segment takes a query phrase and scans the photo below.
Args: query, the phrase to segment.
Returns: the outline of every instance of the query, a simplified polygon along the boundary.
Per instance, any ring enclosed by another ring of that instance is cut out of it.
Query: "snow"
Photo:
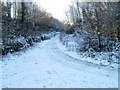
[[[57,35],[58,34],[60,33],[58,32],[49,32],[51,33],[43,34],[40,36],[47,39],[49,39]]]
[[[92,53],[90,48],[88,52],[81,52],[77,51],[77,49],[81,50],[84,46],[84,42],[85,43],[83,39],[85,37],[83,36],[81,37],[77,36],[79,37],[75,36],[75,38],[73,34],[70,35],[67,35],[63,37],[62,44],[60,40],[58,40],[58,44],[56,45],[59,47],[59,51],[60,50],[69,56],[79,60],[82,61],[80,60],[87,62],[97,64],[102,66],[106,66],[114,68],[116,68],[117,70],[118,66],[118,58],[116,57],[119,57],[118,52],[93,52],[92,50]]]
[[[77,56],[74,52],[69,52],[70,53],[71,53],[72,57],[68,56],[68,51],[59,41],[59,37],[57,36],[53,38],[52,39],[43,41],[40,43],[35,44],[33,47],[31,47],[26,51],[17,52],[12,54],[9,54],[3,57],[2,68],[3,66],[3,88],[117,88],[118,86],[118,74],[117,69],[113,68],[100,66],[85,62],[81,61],[83,60],[78,60],[74,58],[73,57],[77,57]],[[85,58],[80,58],[83,59]]]
[[[23,37],[21,37],[16,39],[15,38],[14,43],[20,42],[25,43],[25,38]]]
[[[0,90],[2,89],[2,63],[1,59],[2,57],[0,55]]]

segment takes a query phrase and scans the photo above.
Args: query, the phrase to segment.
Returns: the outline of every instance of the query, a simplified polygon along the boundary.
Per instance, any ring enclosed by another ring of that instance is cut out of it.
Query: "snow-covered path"
[[[28,50],[24,52],[23,51],[18,53],[12,54],[5,57],[3,57],[3,82],[3,88],[48,88],[93,88],[100,88],[98,87],[104,88],[108,88],[112,87],[113,88],[117,88],[118,86],[118,73],[116,69],[109,68],[105,67],[102,67],[74,59],[70,57],[61,51],[60,50],[57,46],[58,41],[58,37],[57,37],[52,38],[52,39],[38,43],[33,47],[32,47]]]

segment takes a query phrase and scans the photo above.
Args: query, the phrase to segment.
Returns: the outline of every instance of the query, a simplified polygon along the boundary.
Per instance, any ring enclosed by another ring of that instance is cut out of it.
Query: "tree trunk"
[[[7,10],[8,18],[11,18],[11,3],[9,2],[7,2]]]
[[[26,19],[26,10],[25,3],[23,2],[21,2],[21,22],[24,22]]]

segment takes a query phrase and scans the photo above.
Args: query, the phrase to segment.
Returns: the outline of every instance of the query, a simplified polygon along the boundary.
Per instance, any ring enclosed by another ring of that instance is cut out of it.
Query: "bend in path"
[[[118,86],[118,74],[117,70],[110,68],[106,68],[102,67],[100,68],[96,66],[86,63],[76,60],[68,56],[59,50],[57,46],[58,41],[58,37],[55,37],[49,40],[45,41],[44,41],[41,43],[36,44],[35,47],[31,47],[28,51],[18,53],[18,55],[13,54],[3,58],[3,88],[48,88],[73,88],[100,88],[98,87],[104,88],[108,88],[112,87],[113,88],[117,88]]]

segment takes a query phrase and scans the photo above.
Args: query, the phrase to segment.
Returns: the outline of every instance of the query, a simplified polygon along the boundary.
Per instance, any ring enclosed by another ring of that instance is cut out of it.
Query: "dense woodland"
[[[27,47],[31,45],[33,45],[34,42],[38,42],[46,38],[41,37],[42,35],[42,34],[51,32],[55,31],[59,31],[63,29],[63,24],[58,20],[53,17],[52,16],[51,14],[46,12],[44,8],[41,7],[37,4],[33,2],[1,2],[2,8],[2,37],[3,43],[2,50],[2,54],[5,54],[9,52],[13,52],[18,51]]]
[[[0,61],[0,88],[114,88],[118,89],[118,70],[120,70],[119,63],[120,65],[120,2],[106,2],[109,1],[114,1],[112,0],[70,0],[72,1],[67,10],[62,12],[65,14],[65,20],[61,21],[55,18],[43,8],[38,5],[39,1],[41,1],[41,6],[43,0],[39,0],[38,3],[33,2],[4,2],[8,0],[2,0],[3,2],[0,2],[0,9],[2,9],[2,12],[0,12],[0,16],[2,16],[2,28],[0,25],[0,29],[2,32],[2,37],[0,37],[0,51],[2,51],[2,58]],[[52,4],[55,9],[56,10],[59,5],[64,4],[54,0],[46,0],[46,3],[50,5]],[[61,15],[61,11],[58,10],[56,13]],[[61,2],[66,1],[70,1],[68,0],[58,0]],[[105,2],[92,2],[94,1],[107,1]],[[81,1],[93,1],[91,2],[79,2]],[[25,0],[19,0],[21,1],[25,1]],[[52,11],[50,12],[54,15]],[[20,1],[18,0],[14,0],[15,1]]]
[[[82,3],[77,0],[75,2],[74,0],[70,6],[69,5],[69,10],[68,10],[65,12],[66,16],[66,20],[67,20],[66,24],[66,28],[65,32],[68,34],[72,34],[79,35],[79,36],[83,35],[85,43],[83,49],[82,47],[81,51],[87,51],[91,48],[94,51],[100,52],[101,51],[111,51],[115,50],[115,46],[117,51],[119,47],[120,35],[120,2],[82,2]],[[64,31],[63,34],[61,36],[61,41],[63,36],[64,38],[65,34]]]
[[[19,51],[28,47],[32,45],[36,42],[40,42],[41,40],[50,39],[50,37],[54,37],[56,34],[54,33],[49,35],[52,35],[48,37],[43,37],[42,33],[43,35],[44,33],[57,32],[61,32],[60,35],[60,39],[63,44],[70,49],[70,48],[74,48],[76,52],[80,53],[84,53],[88,52],[89,56],[94,58],[99,53],[100,57],[101,55],[102,57],[101,52],[105,53],[102,59],[105,57],[110,57],[106,59],[109,60],[113,61],[113,56],[115,57],[114,59],[116,63],[120,57],[119,55],[120,53],[120,6],[120,2],[81,2],[78,0],[74,0],[76,1],[72,1],[71,5],[69,5],[69,9],[65,12],[66,18],[65,22],[61,22],[53,17],[50,13],[46,12],[46,10],[38,5],[37,3],[29,2],[3,2],[1,3],[2,7],[2,36],[3,44],[1,50],[2,48],[2,53],[3,55],[9,53],[7,52],[13,53],[11,52]],[[74,45],[69,44],[72,42]]]

